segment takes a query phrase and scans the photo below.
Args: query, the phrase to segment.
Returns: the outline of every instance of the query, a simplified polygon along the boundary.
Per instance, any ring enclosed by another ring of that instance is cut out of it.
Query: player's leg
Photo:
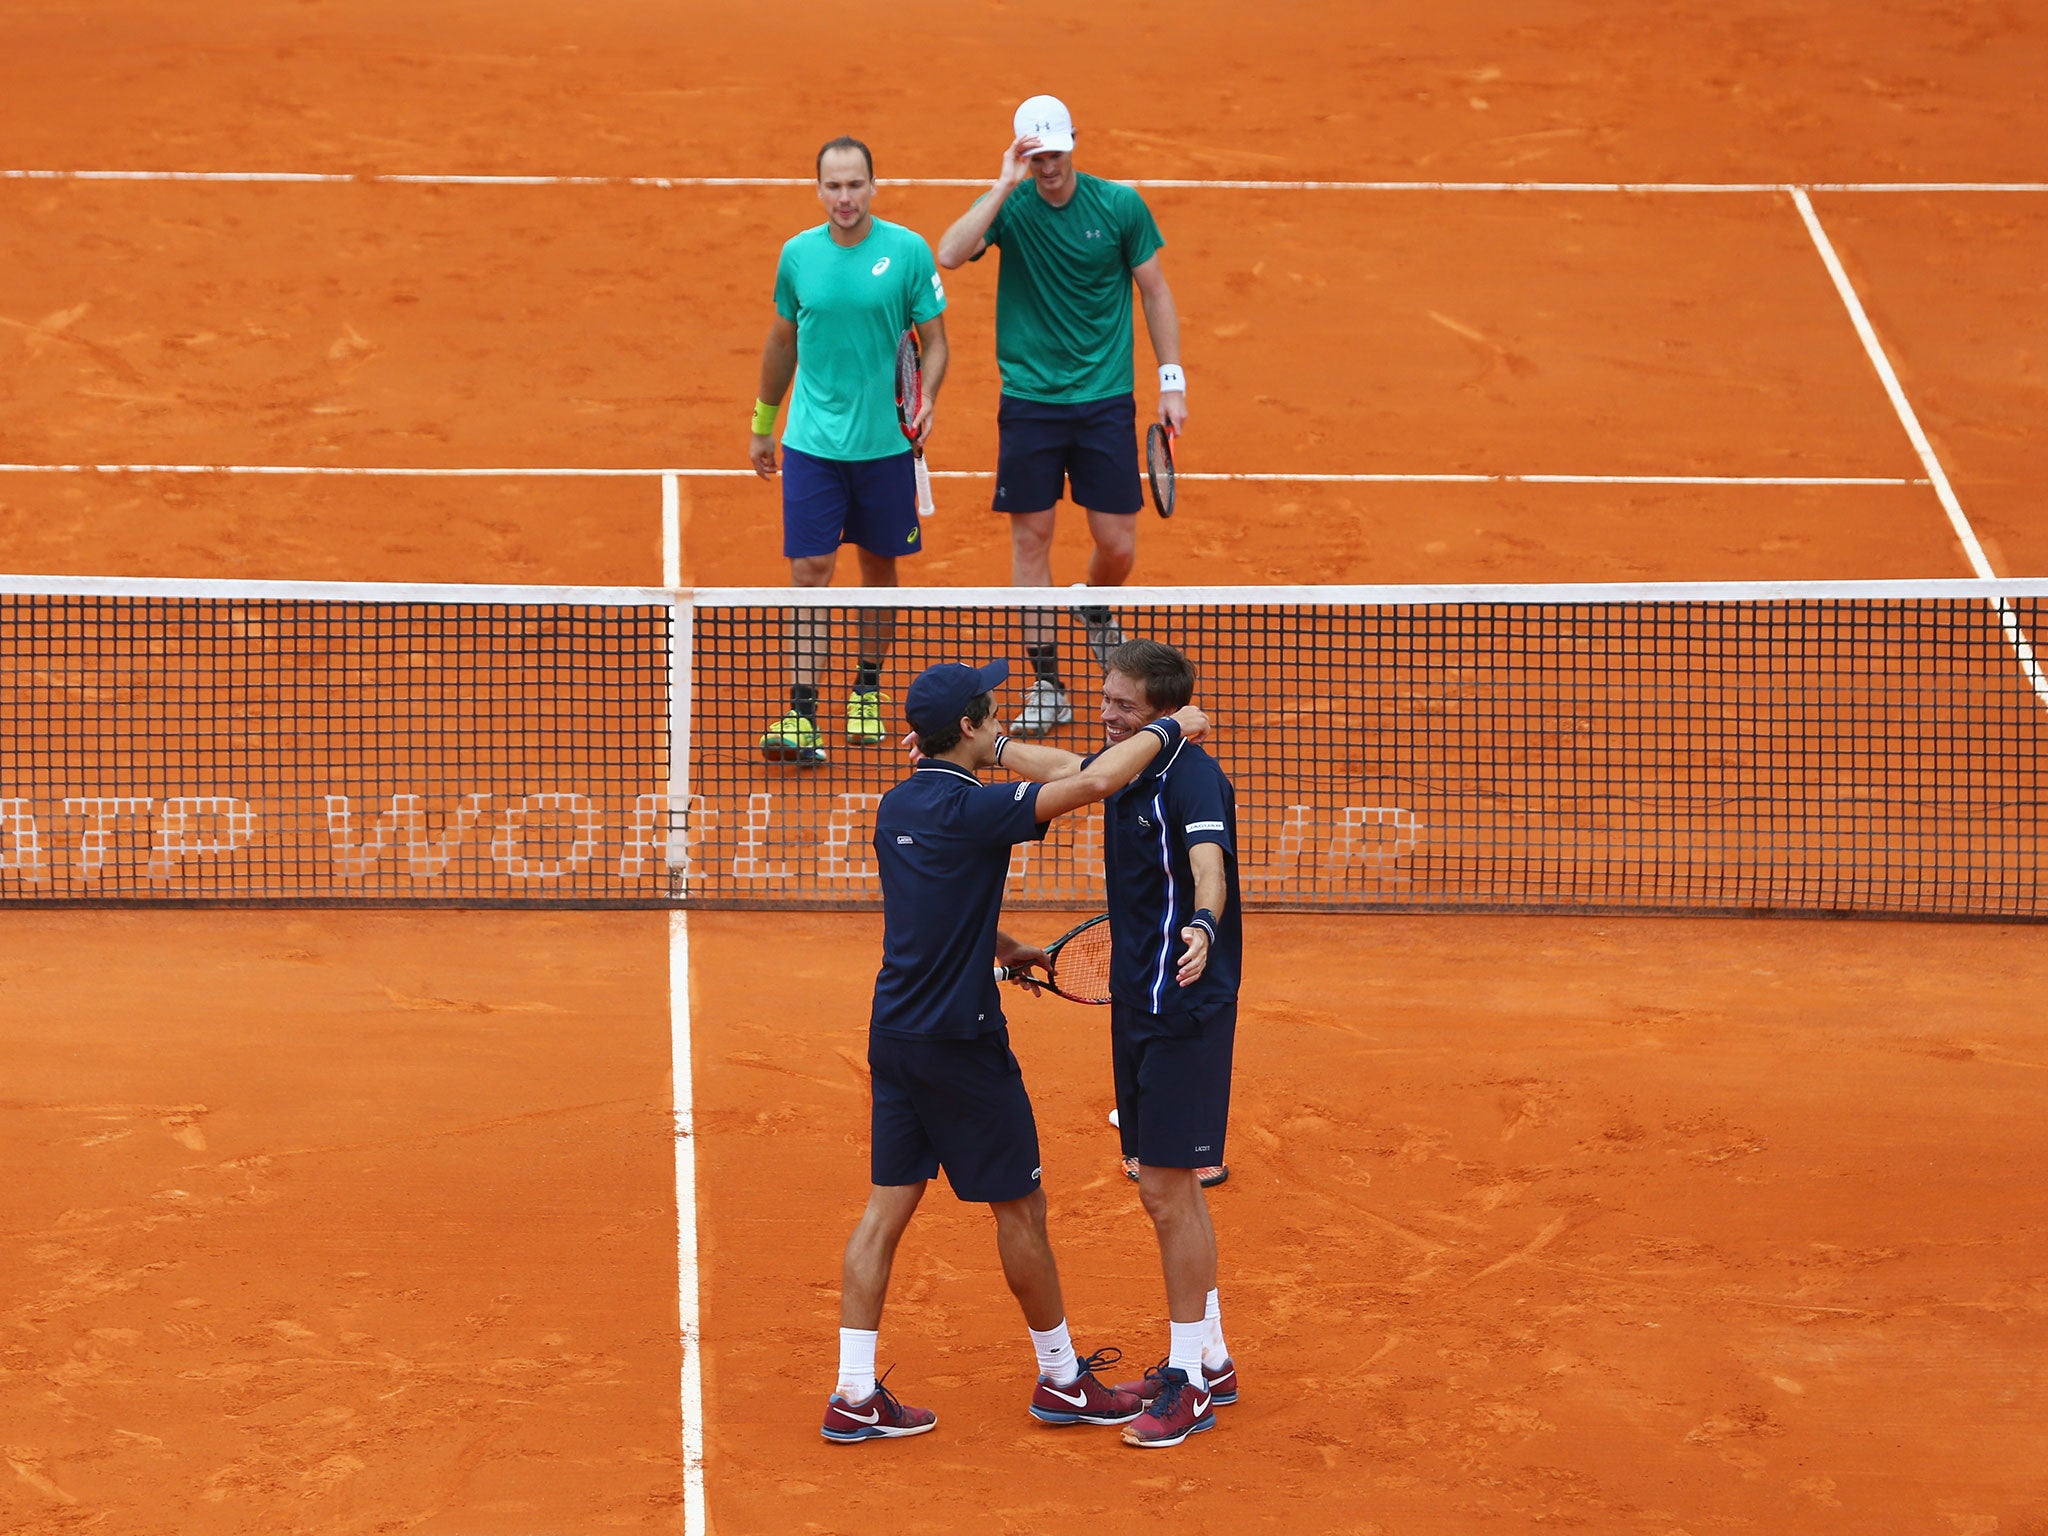
[[[998,1253],[1007,1283],[1022,1312],[1039,1370],[1028,1410],[1041,1421],[1056,1424],[1128,1422],[1142,1410],[1138,1399],[1096,1381],[1092,1371],[1120,1355],[1078,1357],[1069,1332],[1058,1270],[1047,1231],[1035,1116],[1005,1030],[971,1040],[931,1042],[930,1060],[942,1067],[930,1078],[931,1097],[923,1101],[925,1119],[956,1197],[987,1202],[994,1220]]]
[[[915,1099],[915,1060],[906,1061],[906,1044],[887,1036],[871,1035],[869,1049],[871,1092],[871,1189],[868,1204],[848,1241],[843,1258],[838,1381],[827,1403],[821,1434],[830,1441],[847,1443],[920,1434],[936,1426],[935,1414],[903,1404],[876,1378],[875,1363],[880,1324],[896,1251],[931,1177],[939,1170],[938,1156],[919,1114]]]
[[[1144,501],[1139,471],[1134,397],[1124,396],[1088,404],[1078,419],[1068,464],[1075,502],[1086,509],[1093,547],[1088,568],[1088,584],[1092,587],[1122,586],[1134,569],[1138,516]],[[1124,638],[1108,606],[1097,606],[1076,610],[1099,663],[1107,667],[1107,653]]]
[[[913,456],[907,453],[851,466],[854,491],[844,537],[856,546],[863,586],[892,587],[899,585],[898,557],[920,554],[922,525],[917,515]],[[855,672],[847,702],[846,735],[850,742],[872,745],[888,739],[880,677],[894,641],[897,617],[893,609],[862,609],[858,623]]]
[[[843,1256],[841,1330],[878,1331],[896,1252],[901,1239],[925,1192],[927,1181],[921,1180],[907,1185],[872,1186],[869,1201],[848,1242]],[[849,1383],[842,1374],[841,1387],[864,1385],[857,1379]]]
[[[1215,1399],[1236,1400],[1235,1370],[1222,1346],[1216,1291],[1217,1241],[1197,1170],[1222,1159],[1235,1020],[1233,1007],[1200,1014],[1153,1015],[1118,1005],[1113,1009],[1112,1034],[1120,1129],[1126,1153],[1139,1159],[1139,1194],[1158,1241],[1169,1316],[1166,1362],[1137,1391],[1152,1387],[1147,1413],[1124,1432],[1129,1444],[1167,1447],[1213,1426]]]
[[[1070,408],[1004,396],[999,407],[999,458],[993,507],[1009,517],[1012,558],[1012,584],[1019,587],[1050,587],[1053,583],[1051,555],[1056,530],[1056,508],[1066,484],[1066,461],[1071,439]],[[1010,726],[1016,736],[1042,736],[1073,719],[1071,699],[1059,666],[1056,609],[1022,610],[1023,645],[1034,675],[1022,709]]]
[[[832,581],[853,490],[844,465],[785,447],[783,475],[784,552],[790,563],[793,587],[825,587]],[[790,641],[790,680],[787,710],[764,731],[759,745],[766,759],[809,767],[826,761],[816,722],[819,675],[829,648],[828,620],[821,609],[799,608],[793,614]]]

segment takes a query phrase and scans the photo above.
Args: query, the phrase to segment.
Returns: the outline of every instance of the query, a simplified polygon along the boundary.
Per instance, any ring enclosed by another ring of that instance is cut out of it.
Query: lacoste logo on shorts
[[[871,274],[879,276],[887,271],[891,263],[891,258],[883,256],[871,267]]]

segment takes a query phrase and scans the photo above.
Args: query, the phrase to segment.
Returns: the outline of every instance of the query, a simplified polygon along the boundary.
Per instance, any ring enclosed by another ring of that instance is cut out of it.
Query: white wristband
[[[1160,392],[1186,392],[1185,376],[1182,367],[1176,364],[1160,364],[1158,371]]]

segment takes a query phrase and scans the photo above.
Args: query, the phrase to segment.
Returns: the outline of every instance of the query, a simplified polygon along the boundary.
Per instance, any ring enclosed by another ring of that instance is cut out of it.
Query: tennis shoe
[[[937,1418],[932,1411],[902,1404],[882,1382],[878,1382],[874,1393],[861,1402],[850,1402],[836,1392],[829,1397],[821,1432],[824,1438],[835,1443],[855,1443],[876,1438],[899,1438],[922,1434],[935,1428]]]
[[[1227,1165],[1213,1165],[1197,1169],[1198,1183],[1202,1189],[1213,1188],[1227,1181],[1230,1175]],[[1140,1178],[1140,1165],[1137,1157],[1127,1156],[1122,1159],[1122,1168],[1125,1178],[1135,1182]]]
[[[1027,694],[1024,707],[1011,724],[1010,734],[1021,737],[1045,736],[1058,727],[1072,723],[1074,716],[1068,695],[1063,687],[1043,677],[1033,683]]]
[[[1238,1399],[1238,1384],[1234,1360],[1226,1359],[1221,1366],[1213,1368],[1203,1364],[1205,1382],[1215,1406],[1233,1405]],[[1118,1383],[1114,1390],[1132,1395],[1149,1404],[1156,1398],[1164,1385],[1164,1376],[1169,1364],[1163,1359],[1158,1365],[1147,1371],[1141,1380]]]
[[[1212,1429],[1216,1423],[1212,1396],[1206,1381],[1200,1386],[1191,1385],[1183,1372],[1168,1365],[1159,1371],[1160,1388],[1144,1412],[1124,1427],[1121,1438],[1127,1444],[1144,1448],[1165,1448],[1179,1444],[1191,1435]]]
[[[870,746],[883,742],[886,737],[881,706],[889,697],[878,690],[856,690],[849,694],[847,706],[846,735],[848,742]]]
[[[1109,663],[1109,654],[1116,647],[1122,644],[1125,638],[1110,609],[1104,605],[1077,608],[1074,613],[1084,627],[1088,643],[1099,665],[1106,671]]]
[[[1030,1414],[1043,1422],[1056,1425],[1082,1424],[1105,1425],[1125,1424],[1139,1417],[1145,1405],[1134,1393],[1103,1385],[1094,1373],[1121,1360],[1121,1351],[1110,1347],[1079,1360],[1080,1373],[1075,1381],[1060,1387],[1041,1374],[1029,1405]]]
[[[770,761],[793,763],[801,767],[818,766],[826,761],[826,752],[819,744],[819,733],[815,720],[801,713],[792,710],[774,723],[760,738],[760,747],[764,757]]]

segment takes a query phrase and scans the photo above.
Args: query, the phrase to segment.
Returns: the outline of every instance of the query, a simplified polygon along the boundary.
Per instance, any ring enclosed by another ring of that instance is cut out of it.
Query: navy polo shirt
[[[1043,838],[1047,827],[1036,819],[1037,784],[982,785],[968,770],[943,760],[927,759],[880,800],[874,840],[884,903],[883,958],[874,993],[870,1027],[882,1033],[922,1038],[971,1039],[1006,1026],[993,970],[999,914],[1013,845]]]
[[[1113,943],[1110,992],[1115,1001],[1154,1014],[1194,1011],[1236,999],[1241,980],[1242,928],[1237,862],[1234,788],[1220,766],[1198,745],[1184,740],[1155,760],[1145,773],[1105,802],[1104,849]],[[1193,986],[1181,989],[1176,980],[1179,958],[1186,947],[1179,935],[1196,911],[1194,878],[1188,850],[1195,843],[1219,844],[1225,856],[1227,907],[1220,915],[1204,974]]]

